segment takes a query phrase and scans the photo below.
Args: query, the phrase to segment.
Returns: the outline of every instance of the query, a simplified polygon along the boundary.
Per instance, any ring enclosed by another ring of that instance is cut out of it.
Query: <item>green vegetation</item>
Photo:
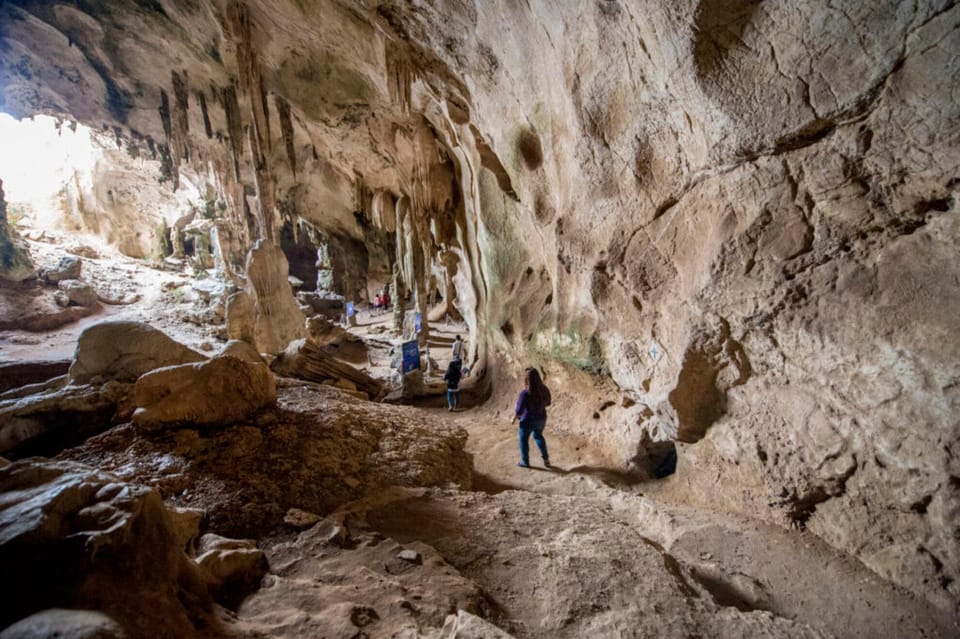
[[[536,354],[542,357],[561,362],[572,367],[594,375],[608,375],[607,366],[603,358],[599,342],[594,334],[586,338],[570,327],[565,333],[559,333],[552,331],[537,334],[530,340],[530,348]]]
[[[173,250],[170,238],[170,229],[165,220],[164,220],[158,228],[157,233],[157,240],[160,259],[172,254]]]

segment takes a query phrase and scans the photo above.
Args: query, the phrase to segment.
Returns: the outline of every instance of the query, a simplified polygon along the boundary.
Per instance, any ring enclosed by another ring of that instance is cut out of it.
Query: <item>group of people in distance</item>
[[[543,434],[547,419],[546,409],[553,401],[548,387],[543,383],[539,370],[531,367],[524,370],[524,389],[519,393],[511,423],[519,420],[519,440],[520,460],[517,465],[523,468],[529,468],[529,439],[531,434],[540,453],[545,467],[551,468],[547,444]],[[463,342],[460,335],[457,335],[452,347],[452,357],[444,377],[447,387],[447,395],[448,411],[458,410],[460,402],[460,381],[469,371],[462,366]]]
[[[389,308],[390,302],[389,294],[385,291],[381,291],[375,295],[373,301],[373,309],[374,313],[385,311]]]

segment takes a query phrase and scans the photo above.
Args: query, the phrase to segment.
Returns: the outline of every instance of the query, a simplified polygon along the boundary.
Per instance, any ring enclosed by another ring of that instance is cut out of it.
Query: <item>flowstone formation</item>
[[[230,322],[262,351],[277,354],[298,337],[303,321],[287,281],[291,268],[358,300],[394,281],[413,295],[395,302],[424,315],[437,293],[467,322],[473,373],[489,377],[495,400],[506,404],[506,381],[527,365],[540,365],[556,397],[550,427],[586,441],[622,469],[647,455],[647,442],[677,441],[678,472],[655,491],[693,505],[746,513],[809,532],[947,612],[960,603],[960,456],[956,415],[960,413],[960,282],[956,279],[960,174],[960,105],[949,90],[959,82],[960,6],[950,0],[830,4],[707,0],[543,2],[218,0],[99,3],[14,1],[0,3],[0,109],[23,116],[45,111],[69,116],[151,147],[172,187],[184,171],[208,170],[224,210],[214,207],[220,268],[246,290]],[[328,247],[349,247],[350,261],[321,260]]]

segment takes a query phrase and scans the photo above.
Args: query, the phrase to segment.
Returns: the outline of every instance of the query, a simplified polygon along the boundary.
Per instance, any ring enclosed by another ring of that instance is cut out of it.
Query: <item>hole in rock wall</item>
[[[318,273],[318,245],[312,241],[309,233],[303,228],[288,220],[283,226],[280,233],[280,244],[288,260],[290,275],[304,282],[300,289],[306,291],[313,291],[317,289]]]

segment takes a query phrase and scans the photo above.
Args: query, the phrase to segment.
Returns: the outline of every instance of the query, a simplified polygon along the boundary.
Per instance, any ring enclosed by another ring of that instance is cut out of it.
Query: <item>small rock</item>
[[[66,308],[70,303],[70,298],[68,294],[64,291],[58,290],[53,295],[55,302],[60,306]]]
[[[95,290],[87,283],[74,279],[64,279],[59,282],[58,286],[60,290],[68,295],[70,302],[79,306],[91,306],[95,304],[97,300],[97,295]]]
[[[318,515],[296,508],[290,508],[284,516],[284,522],[298,529],[306,529],[316,524],[321,519]]]
[[[71,256],[67,256],[60,259],[56,267],[47,270],[43,272],[43,278],[50,283],[57,283],[63,280],[76,280],[80,278],[82,261],[77,257]]]
[[[360,486],[361,482],[355,477],[347,476],[343,480],[346,485],[354,489]]]
[[[366,606],[354,606],[350,612],[350,618],[352,623],[357,627],[362,628],[376,621],[380,618],[374,609]]]
[[[406,549],[398,553],[397,557],[402,560],[413,563],[421,565],[422,561],[420,553],[414,550]]]

